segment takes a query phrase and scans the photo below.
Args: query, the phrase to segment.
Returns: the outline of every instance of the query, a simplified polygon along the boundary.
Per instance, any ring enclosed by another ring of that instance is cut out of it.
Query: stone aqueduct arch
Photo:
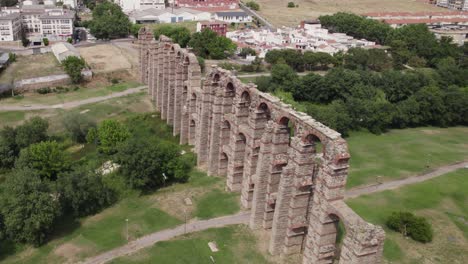
[[[303,253],[303,264],[332,263],[339,254],[339,263],[368,264],[381,263],[385,234],[382,228],[366,222],[350,209],[343,201],[350,156],[346,141],[336,132],[303,113],[294,110],[274,96],[258,91],[255,85],[242,83],[228,71],[213,66],[203,80],[196,56],[188,50],[182,48],[163,35],[156,42],[150,29],[142,28],[139,33],[141,72],[141,81],[149,85],[149,92],[164,120],[173,127],[173,135],[180,135],[180,143],[194,145],[198,160],[198,166],[212,175],[226,175],[228,190],[241,192],[241,205],[251,211],[250,225],[252,229],[271,229],[269,248],[270,253],[283,255]],[[342,222],[347,231],[339,249],[336,244],[338,219]]]

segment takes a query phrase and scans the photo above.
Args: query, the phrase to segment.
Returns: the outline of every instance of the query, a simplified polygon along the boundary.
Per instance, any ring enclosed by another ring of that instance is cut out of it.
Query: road
[[[96,256],[87,259],[81,264],[96,264],[105,263],[117,258],[134,253],[144,248],[150,247],[157,242],[168,240],[174,237],[189,233],[201,231],[211,228],[218,228],[230,225],[241,224],[247,224],[250,216],[250,212],[242,212],[237,214],[206,220],[195,221],[180,225],[172,229],[168,229],[150,234],[142,237],[118,248],[108,251]]]
[[[463,168],[468,167],[468,161],[467,161],[457,163],[440,167],[430,172],[424,174],[413,176],[399,180],[392,181],[386,182],[380,184],[358,188],[354,188],[346,191],[345,195],[345,199],[354,198],[364,195],[383,191],[388,190],[396,189],[406,185],[422,182],[431,179],[435,178],[456,170]]]
[[[142,237],[118,248],[108,251],[96,256],[87,259],[81,264],[100,264],[108,262],[116,258],[134,253],[144,248],[150,247],[157,242],[168,240],[186,233],[202,231],[211,228],[217,228],[237,224],[247,224],[250,216],[250,212],[242,212],[237,214],[207,220],[195,221],[191,222],[186,225],[180,225],[172,229],[168,229],[156,232]],[[468,166],[468,160],[454,164],[443,166],[425,174],[412,176],[404,179],[383,183],[379,185],[352,189],[347,191],[345,195],[345,199],[354,198],[364,195],[398,188],[407,185],[421,182],[438,177],[445,174],[456,170]]]
[[[77,107],[88,104],[99,102],[132,94],[140,92],[145,89],[147,89],[147,86],[139,86],[141,87],[132,88],[121,92],[113,93],[109,95],[90,98],[85,99],[81,100],[68,102],[60,104],[50,105],[20,105],[22,106],[14,105],[0,105],[0,111],[28,111],[35,110],[58,109],[68,109]]]

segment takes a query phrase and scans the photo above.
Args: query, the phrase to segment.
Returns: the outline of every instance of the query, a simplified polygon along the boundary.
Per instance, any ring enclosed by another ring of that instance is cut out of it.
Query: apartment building
[[[0,13],[0,40],[3,41],[15,41],[21,38],[21,30],[22,26],[21,21],[21,17],[19,13],[10,13],[12,14],[5,13],[1,12],[3,13]]]
[[[234,9],[238,8],[239,4],[239,0],[174,0],[174,5],[180,7],[197,8],[201,8],[207,10],[211,9],[215,10],[224,9]]]
[[[75,14],[71,12],[56,11],[52,11],[45,14],[40,17],[40,30],[42,37],[46,37],[51,40],[66,40],[73,36]]]
[[[198,22],[196,31],[199,32],[205,29],[206,28],[208,28],[216,33],[220,36],[226,36],[228,25],[228,23],[220,21],[204,21],[202,22]]]
[[[6,36],[7,32],[6,28],[9,27],[12,33],[6,37],[0,37],[0,41],[15,41],[20,39],[22,30],[26,33],[27,37],[33,42],[41,42],[42,38],[47,38],[52,41],[68,40],[67,39],[73,36],[74,28],[75,12],[73,11],[50,5],[24,5],[20,7],[16,7],[2,8],[0,12],[0,19],[5,36]]]

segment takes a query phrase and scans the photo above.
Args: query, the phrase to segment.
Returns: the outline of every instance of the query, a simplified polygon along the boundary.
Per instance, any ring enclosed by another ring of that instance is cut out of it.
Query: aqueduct
[[[287,255],[297,253],[303,253],[303,264],[332,263],[339,257],[339,263],[372,264],[381,262],[385,234],[382,228],[366,222],[348,207],[343,200],[350,159],[346,141],[336,132],[303,113],[296,111],[272,95],[261,92],[252,84],[244,84],[229,72],[215,66],[211,67],[204,78],[196,56],[164,36],[155,41],[150,29],[142,28],[139,33],[141,81],[149,85],[149,92],[163,120],[173,127],[173,135],[180,135],[180,143],[194,145],[198,166],[212,175],[226,176],[227,188],[231,191],[241,192],[241,205],[251,211],[250,224],[251,229],[270,229],[269,250],[271,254]],[[340,220],[346,231],[342,242],[337,241]]]

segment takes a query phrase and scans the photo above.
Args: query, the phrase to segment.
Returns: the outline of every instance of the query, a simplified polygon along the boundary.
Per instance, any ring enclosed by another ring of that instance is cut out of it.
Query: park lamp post
[[[128,218],[124,221],[126,221],[126,239],[128,242],[129,238],[129,234],[128,225],[129,219]]]

